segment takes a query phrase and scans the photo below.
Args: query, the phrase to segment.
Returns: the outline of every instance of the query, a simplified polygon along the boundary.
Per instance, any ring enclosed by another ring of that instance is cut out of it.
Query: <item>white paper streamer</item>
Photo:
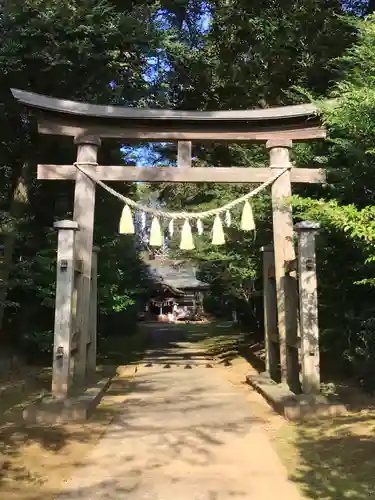
[[[231,225],[231,214],[229,210],[227,210],[225,216],[225,223],[227,227],[230,227]]]
[[[197,219],[196,223],[198,234],[201,235],[203,234],[203,230],[204,230],[202,221],[200,220],[202,219]]]
[[[170,237],[172,237],[174,233],[174,221],[172,218],[169,223],[169,233]]]
[[[144,231],[146,228],[147,219],[146,218],[146,213],[142,211],[141,214],[141,229]]]

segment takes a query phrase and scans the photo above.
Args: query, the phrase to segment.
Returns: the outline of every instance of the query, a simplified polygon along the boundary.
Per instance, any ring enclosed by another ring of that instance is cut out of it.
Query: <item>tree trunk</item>
[[[368,14],[372,14],[375,13],[375,0],[368,0]]]
[[[2,330],[5,310],[5,304],[8,292],[9,278],[12,269],[13,261],[13,256],[18,234],[17,226],[17,222],[24,212],[29,202],[27,183],[26,180],[28,175],[29,163],[25,162],[23,165],[14,190],[10,207],[9,214],[12,220],[11,226],[5,236],[4,241],[4,252],[3,261],[0,266],[0,331]]]
[[[2,22],[0,24],[0,28],[4,28],[5,27],[7,23],[8,13],[8,0],[0,0],[0,18],[2,18]],[[4,39],[3,38],[3,33],[0,33],[0,40]]]
[[[4,16],[5,18],[7,11],[7,0],[0,0],[0,14],[1,12]]]

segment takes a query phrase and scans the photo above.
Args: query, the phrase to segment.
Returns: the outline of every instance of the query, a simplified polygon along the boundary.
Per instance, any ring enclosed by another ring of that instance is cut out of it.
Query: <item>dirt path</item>
[[[119,378],[111,388],[118,396],[116,416],[108,426],[106,433],[56,498],[60,500],[90,500],[126,498],[130,500],[201,500],[227,500],[236,498],[258,500],[267,500],[274,498],[303,499],[293,483],[288,481],[286,472],[270,443],[269,438],[263,427],[264,423],[252,410],[252,406],[236,383],[235,377],[231,382],[223,373],[223,368],[215,367],[196,346],[174,336],[170,329],[161,329],[154,332],[153,344],[143,363],[139,365],[130,382],[128,377]]]
[[[53,426],[29,425],[22,421],[22,409],[51,385],[49,367],[41,372],[30,366],[0,377],[0,500],[55,500],[64,493],[67,499],[94,497],[96,484],[100,484],[96,498],[104,498],[113,494],[118,498],[158,498],[166,483],[178,500],[186,492],[193,498],[217,499],[243,497],[264,498],[252,490],[255,481],[258,486],[267,481],[275,490],[287,482],[284,471],[269,446],[270,442],[288,471],[290,479],[309,499],[336,500],[347,498],[366,500],[375,498],[375,467],[373,458],[375,451],[375,399],[343,381],[330,383],[331,389],[344,399],[350,410],[346,416],[294,424],[289,423],[272,411],[262,398],[245,383],[246,375],[258,366],[253,353],[262,356],[262,346],[253,342],[230,324],[214,323],[206,325],[181,325],[174,331],[169,328],[153,330],[153,342],[145,362],[139,364],[149,340],[150,329],[139,329],[136,335],[112,339],[101,354],[101,358],[127,367],[122,369],[122,376],[114,381],[90,420],[86,423]],[[94,470],[93,462],[103,450],[103,443],[107,443],[109,457],[104,459],[101,470]],[[202,349],[221,364],[208,359],[209,369]],[[133,484],[122,484],[122,477],[133,478]],[[281,497],[280,491],[272,492],[270,498]],[[271,458],[260,455],[260,450],[270,454]],[[264,461],[267,465],[266,469],[259,468]],[[263,462],[253,464],[260,456]],[[178,414],[182,425],[175,422]],[[232,468],[239,462],[238,472]]]

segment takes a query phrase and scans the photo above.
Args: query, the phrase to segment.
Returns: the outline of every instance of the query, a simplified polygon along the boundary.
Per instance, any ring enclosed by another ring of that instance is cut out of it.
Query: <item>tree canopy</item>
[[[328,140],[293,147],[294,160],[298,166],[322,166],[328,171],[328,186],[295,186],[293,203],[296,221],[308,218],[320,221],[323,227],[318,240],[320,319],[323,353],[340,370],[358,374],[370,385],[375,381],[372,371],[375,356],[374,305],[374,190],[373,185],[375,118],[375,35],[374,2],[329,0],[283,1],[184,0],[90,1],[29,0],[1,3],[0,32],[0,121],[2,133],[0,141],[0,229],[5,251],[0,268],[0,326],[2,342],[22,348],[50,349],[53,311],[56,236],[52,228],[55,220],[72,217],[72,186],[69,182],[43,183],[36,181],[37,162],[72,163],[76,152],[71,141],[37,137],[34,123],[22,114],[10,95],[11,86],[53,96],[96,103],[202,110],[255,108],[335,98],[335,106],[322,106],[321,113],[328,130]],[[187,256],[197,262],[201,276],[211,283],[210,308],[217,312],[230,302],[243,312],[252,328],[260,323],[261,309],[253,307],[260,277],[259,247],[272,241],[270,198],[266,193],[253,200],[258,231],[245,236],[235,224],[228,230],[226,246],[212,247],[206,234],[198,239],[197,251]],[[119,238],[116,230],[122,206],[99,190],[96,211],[95,241],[100,247],[100,277],[101,335],[113,329],[114,318],[121,317],[120,325],[134,320],[147,279],[137,243],[132,237]],[[247,192],[249,186],[205,185],[144,186],[140,188],[124,184],[115,188],[144,200],[155,199],[169,207],[196,210],[215,206]],[[196,166],[266,166],[268,161],[264,146],[193,144]],[[153,162],[174,162],[176,149],[169,144],[147,145],[137,150],[130,144],[106,141],[100,152],[102,163],[135,163],[141,157]],[[172,240],[171,251],[179,255],[178,245]]]

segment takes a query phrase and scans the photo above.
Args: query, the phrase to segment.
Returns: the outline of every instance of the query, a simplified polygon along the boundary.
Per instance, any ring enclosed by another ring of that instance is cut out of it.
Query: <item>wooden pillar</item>
[[[298,282],[296,268],[296,259],[289,261],[289,271],[287,265],[286,273],[284,277],[285,303],[286,342],[287,358],[287,381],[290,388],[296,394],[301,393],[299,348],[299,326],[298,315],[299,307]]]
[[[78,285],[77,310],[77,326],[79,333],[79,346],[77,358],[77,365],[75,373],[76,377],[76,382],[81,385],[85,385],[87,366],[87,346],[89,339],[90,305],[90,297],[92,254],[94,221],[95,201],[95,183],[89,179],[86,175],[78,171],[76,177],[74,203],[74,219],[79,225],[80,229],[76,239],[76,257],[81,263],[81,272]],[[92,165],[97,163],[97,152],[101,142],[99,138],[94,136],[81,136],[75,138],[75,142],[78,146],[77,157],[77,162],[82,167]]]
[[[192,165],[192,145],[191,141],[179,141],[178,143],[177,164],[178,167],[191,167]]]
[[[198,293],[198,314],[201,316],[205,315],[204,314],[204,292],[200,291]]]
[[[265,346],[265,356],[266,372],[274,381],[279,382],[280,377],[279,368],[279,351],[277,320],[277,308],[274,266],[274,255],[273,246],[269,245],[261,248],[263,259],[263,292],[264,302],[263,300],[264,316]]]
[[[286,279],[286,263],[295,260],[295,254],[293,242],[293,224],[291,203],[288,199],[292,193],[291,186],[290,171],[288,170],[281,175],[272,185],[273,234],[274,244],[275,277],[276,287],[278,328],[280,352],[280,362],[281,382],[288,384],[292,390],[297,384],[299,376],[297,363],[297,373],[296,365],[291,359],[295,357],[295,347],[292,352],[287,345],[295,343],[297,319],[297,310],[287,305],[287,297],[289,292],[288,279]],[[290,162],[290,151],[292,144],[291,140],[279,139],[266,141],[270,156],[270,168],[276,171],[292,166]]]
[[[315,243],[315,237],[320,225],[314,222],[305,221],[296,224],[295,228],[298,234],[298,259],[299,281],[300,321],[301,347],[302,381],[302,389],[305,394],[316,394],[320,392],[320,365],[319,342],[318,307],[316,266]]]
[[[99,249],[98,247],[93,247],[91,277],[90,300],[90,316],[89,339],[87,358],[87,377],[93,377],[96,373],[97,340],[97,305],[98,301],[97,290],[98,257]]]
[[[58,398],[67,398],[71,380],[70,373],[72,329],[73,315],[72,317],[75,262],[74,247],[76,230],[80,229],[76,221],[63,220],[55,223],[54,226],[58,231],[57,267],[56,278],[55,314],[54,333],[53,360],[52,385],[52,395]]]

